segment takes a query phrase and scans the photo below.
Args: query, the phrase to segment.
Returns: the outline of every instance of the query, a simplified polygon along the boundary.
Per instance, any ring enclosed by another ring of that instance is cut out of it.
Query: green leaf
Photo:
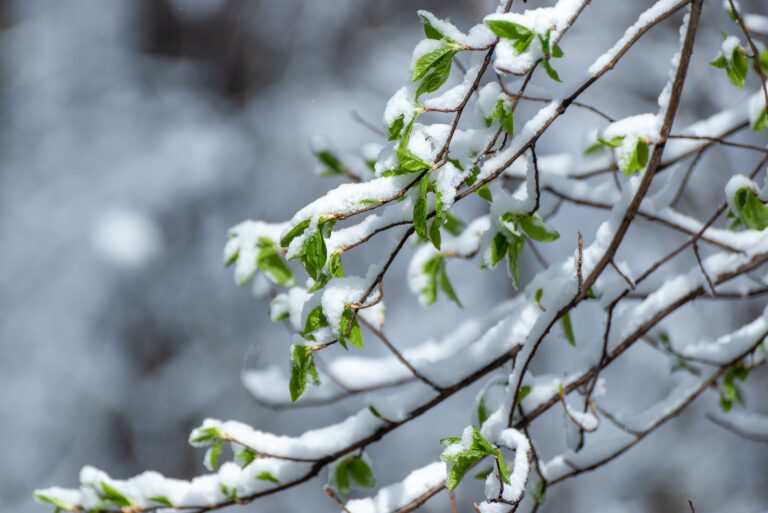
[[[444,259],[441,259],[441,263],[439,273],[440,287],[452,301],[454,301],[460,308],[464,308],[456,293],[447,275],[446,268],[446,264]]]
[[[763,49],[760,54],[759,59],[759,65],[762,70],[764,74],[768,75],[768,49]]]
[[[131,507],[133,504],[125,495],[105,482],[101,482],[101,487],[103,491],[102,497],[118,507],[124,508]]]
[[[768,227],[768,207],[760,200],[755,191],[748,187],[743,187],[736,192],[734,202],[737,216],[745,228],[755,230],[761,231]]]
[[[491,414],[486,407],[483,398],[481,397],[478,403],[477,409],[477,413],[478,423],[481,427]]]
[[[440,65],[440,62],[446,58],[452,59],[454,50],[447,46],[442,46],[442,47],[422,55],[415,63],[411,80],[416,82],[424,77],[433,68]]]
[[[207,467],[211,470],[215,470],[217,467],[223,445],[223,441],[219,440],[210,447],[206,454],[207,462]]]
[[[458,218],[449,212],[447,211],[444,225],[445,229],[453,236],[458,236],[466,229],[466,224]]]
[[[504,39],[510,40],[514,42],[513,46],[516,52],[519,54],[525,51],[533,41],[535,33],[526,27],[513,22],[498,20],[486,20],[485,23],[495,34]]]
[[[371,489],[375,487],[375,477],[369,465],[361,458],[355,457],[350,460],[347,466],[347,470],[353,481],[362,487]]]
[[[749,63],[744,50],[739,44],[733,50],[730,56],[720,55],[709,64],[714,67],[725,70],[732,84],[736,87],[740,88],[744,87],[748,70]]]
[[[292,362],[289,389],[292,401],[295,402],[304,392],[306,387],[308,373],[312,378],[315,384],[319,384],[319,377],[316,370],[313,357],[313,351],[311,347],[302,345],[295,345],[291,347],[291,354]]]
[[[423,94],[430,93],[438,90],[448,79],[450,75],[452,64],[456,51],[451,49],[437,60],[429,69],[427,73],[421,81],[417,89],[416,94],[417,98]]]
[[[74,510],[74,506],[68,504],[55,497],[52,497],[38,492],[34,492],[34,498],[39,501],[47,503],[52,505],[59,509],[70,511]]]
[[[327,257],[327,250],[325,240],[323,236],[323,227],[319,223],[318,229],[305,240],[303,247],[303,251],[302,262],[308,275],[314,279],[318,279],[322,270],[326,263]]]
[[[421,178],[419,185],[419,194],[413,209],[413,226],[420,240],[426,241],[428,237],[427,228],[427,217],[428,209],[427,196],[429,184],[429,174],[427,173]]]
[[[470,468],[485,457],[488,453],[474,450],[467,450],[456,455],[449,463],[449,467],[446,482],[446,486],[449,491],[454,490],[458,485]]]
[[[424,29],[425,35],[428,39],[432,39],[439,40],[444,38],[443,34],[436,29],[430,22],[428,18],[422,15],[419,15]]]
[[[563,51],[558,44],[555,44],[553,48],[552,49],[552,55],[551,53],[552,58],[561,58],[565,55]]]
[[[436,249],[440,250],[441,244],[441,238],[440,227],[444,224],[447,212],[444,209],[442,198],[442,194],[436,190],[435,193],[435,215],[431,223],[429,230],[429,238]]]
[[[543,34],[536,34],[541,44],[543,54],[546,61],[551,55],[550,39],[551,35],[551,29],[549,29]]]
[[[163,496],[158,496],[156,497],[152,497],[148,500],[170,507],[173,507],[173,505],[169,499],[167,497]]]
[[[402,131],[404,127],[404,115],[400,115],[399,117],[394,120],[392,124],[388,128],[388,140],[393,141],[398,140]]]
[[[247,448],[244,448],[236,453],[236,457],[242,464],[242,468],[245,468],[253,462],[257,457],[256,453],[251,450]]]
[[[281,257],[278,249],[275,243],[269,239],[262,237],[258,243],[260,248],[257,259],[257,267],[262,270],[269,280],[285,287],[289,287],[293,285],[294,281],[292,274]]]
[[[483,199],[491,203],[493,202],[492,194],[488,185],[489,184],[486,184],[481,187],[477,189],[476,194]]]
[[[474,475],[474,478],[480,480],[485,480],[494,470],[494,468],[495,467],[491,466],[478,472]]]
[[[209,441],[218,440],[221,436],[220,431],[215,427],[211,427],[198,430],[199,435],[190,441],[195,444]]]
[[[504,460],[502,452],[497,448],[494,451],[498,469],[501,475],[502,481],[506,484],[510,484],[510,477],[508,467]]]
[[[768,108],[764,108],[761,113],[755,121],[752,127],[753,131],[760,131],[768,129]]]
[[[347,470],[347,460],[343,460],[345,461],[340,462],[336,468],[334,476],[334,480],[337,489],[340,496],[344,499],[348,498],[350,494],[350,481],[349,476]]]
[[[323,314],[322,306],[318,305],[318,306],[311,310],[307,317],[305,324],[303,335],[308,335],[313,332],[321,328],[326,327],[329,325],[328,321],[324,313]]]
[[[522,403],[522,402],[530,393],[532,389],[531,387],[527,385],[522,385],[518,394],[518,404]]]
[[[280,484],[280,481],[271,473],[267,471],[263,471],[258,474],[257,474],[255,478],[259,480],[268,481],[278,485]]]
[[[598,141],[603,146],[611,148],[617,148],[621,146],[626,136],[615,136],[610,139],[599,138]]]
[[[440,446],[445,448],[461,441],[461,437],[442,437],[439,442]]]
[[[556,70],[552,66],[548,58],[542,61],[542,64],[548,76],[553,80],[557,82],[562,82]]]
[[[548,225],[537,215],[533,214],[519,218],[519,222],[520,226],[527,236],[534,240],[545,243],[553,242],[559,238],[559,233]]]
[[[645,168],[648,162],[649,154],[649,147],[647,142],[643,139],[639,138],[624,170],[624,174],[629,175],[642,170]]]
[[[286,235],[284,235],[280,242],[281,247],[287,248],[292,240],[297,237],[303,234],[309,226],[311,222],[309,218],[295,225]]]
[[[344,174],[345,170],[341,162],[335,154],[328,150],[322,150],[315,153],[314,154],[318,161],[325,166],[321,173],[322,176],[335,176]]]
[[[490,249],[491,266],[494,267],[505,257],[509,248],[509,242],[507,238],[503,233],[499,232],[494,237],[491,242]]]
[[[423,271],[426,277],[426,283],[425,287],[421,292],[427,305],[433,305],[437,298],[438,282],[438,277],[443,257],[437,254],[436,256],[426,261],[423,268]]]
[[[538,288],[535,294],[535,302],[537,305],[541,307],[541,303],[540,302],[543,294],[543,290],[542,288]]]
[[[543,504],[546,499],[546,493],[545,486],[543,481],[539,481],[534,485],[533,492],[533,500],[538,504]]]
[[[362,333],[356,317],[354,315],[354,311],[351,307],[346,307],[342,314],[340,322],[340,330],[339,343],[346,349],[347,347],[346,342],[347,342],[360,349],[364,348]],[[347,335],[347,330],[350,333]]]
[[[560,321],[564,334],[570,345],[574,347],[576,346],[576,341],[574,332],[569,312],[567,312],[561,317]]]
[[[515,233],[510,233],[508,237],[509,245],[509,249],[507,254],[508,258],[508,274],[513,280],[513,285],[515,289],[519,289],[519,258],[524,248],[525,242],[525,238]]]

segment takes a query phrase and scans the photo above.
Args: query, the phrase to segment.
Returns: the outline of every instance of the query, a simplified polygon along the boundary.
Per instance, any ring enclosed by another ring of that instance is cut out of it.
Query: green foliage
[[[542,64],[549,77],[557,82],[562,82],[556,70],[551,66],[551,58],[561,58],[564,54],[556,43],[552,49],[550,40],[551,38],[551,29],[544,34],[537,34],[544,54]]]
[[[493,32],[501,38],[509,40],[513,42],[513,47],[518,54],[523,53],[530,45],[534,38],[535,34],[533,31],[519,24],[513,22],[498,20],[488,20],[484,22]]]
[[[101,482],[102,493],[100,493],[101,498],[110,503],[121,508],[130,508],[133,504],[125,495],[105,482]]]
[[[444,38],[443,34],[432,25],[427,17],[420,15],[419,16],[424,28],[425,35],[428,39],[432,39],[439,40]]]
[[[404,115],[401,115],[395,119],[395,120],[388,128],[388,140],[393,141],[398,140],[404,127]]]
[[[749,370],[738,363],[727,370],[723,378],[721,385],[721,389],[720,406],[724,412],[729,412],[732,408],[735,401],[744,407],[745,403],[744,395],[736,381],[745,381],[749,374]]]
[[[243,468],[245,468],[253,462],[258,457],[255,452],[248,448],[244,448],[240,450],[235,454],[237,460],[241,462]]]
[[[152,497],[148,500],[161,504],[170,508],[174,506],[173,505],[172,503],[167,497],[163,496],[159,496],[155,497]]]
[[[360,349],[364,348],[362,333],[353,309],[347,305],[343,311],[340,322],[340,332],[338,340],[341,345],[347,350],[347,342],[352,345]]]
[[[263,471],[258,474],[254,477],[258,480],[266,481],[271,482],[279,486],[280,482],[272,473],[271,473],[267,471]]]
[[[267,278],[274,283],[287,287],[291,287],[294,282],[293,275],[281,257],[279,249],[273,241],[267,238],[261,237],[258,242],[259,251],[257,259],[257,267],[262,270]]]
[[[341,253],[336,252],[331,254],[325,267],[320,273],[315,283],[309,290],[309,292],[314,292],[321,289],[326,286],[329,281],[333,278],[340,278],[345,276],[343,265],[341,258]]]
[[[34,496],[36,500],[50,504],[57,508],[57,510],[74,511],[75,507],[64,502],[57,498],[46,495],[36,492]]]
[[[208,428],[198,429],[197,431],[199,435],[191,439],[191,443],[197,444],[205,442],[215,441],[221,438],[221,433],[218,428],[214,427],[210,427]]]
[[[509,247],[507,255],[508,275],[512,278],[515,289],[519,289],[519,258],[525,246],[525,238],[515,233],[509,233],[508,235]]]
[[[442,459],[448,463],[448,472],[446,483],[448,490],[454,490],[470,468],[487,456],[492,456],[495,460],[504,483],[509,484],[509,471],[502,454],[500,450],[492,445],[485,439],[477,428],[473,426],[472,441],[470,447],[454,453],[447,455],[443,453]],[[445,446],[449,446],[460,441],[458,438],[450,438],[441,440],[441,445]]]
[[[292,401],[296,401],[305,391],[307,382],[307,375],[310,375],[315,384],[319,384],[319,377],[314,363],[313,350],[311,347],[303,345],[295,345],[291,347],[291,357],[292,361],[289,385],[289,389]]]
[[[375,488],[375,477],[370,467],[366,461],[358,456],[349,456],[343,460],[336,466],[332,481],[336,488],[341,498],[346,499],[349,497],[352,484],[369,489]]]
[[[503,130],[509,135],[514,135],[514,114],[511,103],[504,99],[500,98],[496,104],[493,112],[490,117],[486,118],[486,125],[490,127],[494,120],[499,122]]]
[[[419,183],[418,196],[414,204],[413,213],[413,225],[416,233],[420,240],[424,241],[428,240],[427,220],[428,208],[427,196],[430,183],[429,174],[425,174],[421,179]]]
[[[329,326],[328,320],[323,312],[322,306],[318,306],[312,309],[307,316],[305,323],[303,334],[306,337],[318,329]]]
[[[644,169],[648,163],[649,155],[649,147],[648,142],[639,137],[632,153],[626,161],[626,165],[623,170],[624,174],[629,175]]]
[[[321,176],[337,176],[345,174],[345,168],[338,157],[332,152],[326,149],[314,153],[314,155],[323,166],[321,172]]]
[[[738,44],[729,56],[721,54],[709,64],[714,67],[725,70],[732,84],[739,88],[744,87],[749,65],[745,50]],[[727,37],[723,33],[723,38]]]
[[[755,131],[760,131],[768,129],[768,108],[763,108],[762,112],[757,118],[753,124],[751,128]]]
[[[733,213],[736,217],[737,221],[734,226],[740,226],[749,229],[763,231],[768,225],[768,207],[759,198],[754,190],[749,187],[743,187],[736,192],[733,203],[735,211]]]
[[[528,237],[534,240],[545,243],[556,241],[560,237],[559,233],[544,222],[539,215],[532,214],[519,218],[519,225]]]
[[[587,155],[592,154],[602,149],[606,148],[610,148],[614,149],[620,147],[624,140],[626,136],[616,136],[607,140],[599,137],[597,141],[585,149],[584,154]]]
[[[446,270],[446,262],[443,256],[438,254],[426,261],[423,268],[423,271],[427,279],[425,288],[421,291],[427,305],[433,305],[437,299],[438,293],[438,289],[442,290],[446,295],[460,307],[463,307],[451,283]]]
[[[417,89],[416,94],[417,98],[423,94],[433,92],[439,89],[448,79],[450,75],[453,60],[460,47],[446,40],[443,46],[422,56],[416,61],[411,79],[414,83],[421,81]]]
[[[223,445],[223,441],[219,440],[212,445],[208,450],[206,454],[206,465],[209,469],[213,470],[217,468]]]
[[[320,275],[326,263],[327,257],[327,250],[325,238],[329,237],[335,223],[335,220],[328,220],[320,219],[315,230],[304,240],[300,251],[295,254],[292,259],[299,258],[308,275],[316,281],[320,279]],[[294,239],[304,234],[311,225],[311,220],[307,219],[298,224],[289,231],[281,240],[281,247],[287,248]]]
[[[567,312],[560,318],[560,323],[564,334],[570,345],[574,347],[576,346],[576,341],[571,319],[569,314],[571,313]]]

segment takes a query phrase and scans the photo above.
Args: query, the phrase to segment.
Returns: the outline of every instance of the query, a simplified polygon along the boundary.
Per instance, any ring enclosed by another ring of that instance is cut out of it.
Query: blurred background
[[[356,153],[363,143],[382,139],[353,119],[352,111],[379,127],[385,100],[407,80],[411,50],[423,34],[415,10],[425,8],[467,29],[495,7],[495,0],[0,0],[0,435],[3,463],[0,472],[0,510],[19,513],[49,511],[31,500],[32,489],[49,485],[75,486],[80,467],[90,463],[122,478],[150,468],[183,479],[202,473],[202,453],[187,446],[187,434],[206,417],[241,420],[262,429],[292,434],[333,421],[357,409],[360,401],[276,414],[255,404],[240,384],[241,370],[287,360],[288,337],[283,327],[268,320],[267,303],[236,287],[220,261],[227,228],[247,218],[281,221],[338,182],[316,177],[308,142],[311,134],[326,133],[341,152]],[[704,420],[702,413],[717,407],[715,393],[613,464],[552,490],[545,511],[684,512],[690,496],[701,512],[754,513],[768,506],[768,446],[739,439]],[[503,272],[479,274],[476,263],[451,263],[455,286],[468,308],[460,312],[446,301],[427,311],[407,291],[403,278],[408,258],[401,258],[387,281],[388,333],[402,347],[448,331],[457,318],[485,310],[513,292]],[[677,41],[679,15],[654,30],[587,98],[617,118],[653,110]],[[379,484],[390,483],[439,456],[438,437],[457,434],[469,421],[474,386],[371,449]],[[719,31],[732,29],[718,2],[710,0],[680,116],[682,124],[736,104],[745,96],[707,66],[720,45]],[[650,2],[594,1],[562,43],[567,58],[557,68],[566,81],[611,45]],[[618,366],[606,375],[615,404],[643,408],[669,390],[669,365],[650,349],[637,349],[631,368]],[[755,157],[717,148],[709,151],[683,204],[688,212],[704,216],[718,201],[729,174],[751,172]],[[676,316],[678,337],[717,336],[756,316],[764,305],[758,300],[733,306],[700,304]],[[316,480],[293,490],[243,507],[241,511],[335,511]],[[587,130],[601,121],[588,113],[575,112],[556,124],[540,144],[539,152],[581,151]],[[591,235],[599,219],[594,212],[564,208],[554,220],[565,242],[550,250],[551,259],[571,253],[577,228]],[[393,244],[386,235],[350,257],[349,268],[360,270]],[[561,420],[553,415],[540,435],[553,441],[544,453],[551,456],[562,450]],[[541,368],[568,358],[567,347],[557,336],[541,355]],[[626,248],[624,259],[641,261],[649,241],[677,240],[651,227],[652,240]],[[460,500],[465,506],[482,494],[480,481],[463,485]],[[577,336],[587,338],[599,327],[587,314],[576,322]],[[469,201],[460,211],[466,220],[482,212],[483,204]],[[441,494],[423,509],[430,512],[447,511],[447,498]],[[764,1],[741,1],[747,10],[765,11]],[[528,253],[522,263],[527,276],[538,268]],[[751,392],[751,406],[766,408],[764,396]],[[750,380],[758,391],[768,384],[763,373]],[[524,105],[518,120],[534,112]]]

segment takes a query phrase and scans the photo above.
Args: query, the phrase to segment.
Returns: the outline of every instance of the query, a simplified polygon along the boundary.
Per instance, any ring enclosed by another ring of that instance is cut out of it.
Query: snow
[[[416,106],[415,94],[416,90],[415,86],[409,81],[408,85],[402,87],[390,98],[386,105],[383,116],[384,125],[387,127],[391,126],[400,115],[404,116],[404,126],[408,125],[413,117]]]
[[[737,211],[736,207],[734,203],[736,194],[740,190],[745,188],[754,192],[757,192],[757,185],[750,179],[743,175],[735,175],[730,178],[725,187],[725,194],[730,210]]]
[[[705,340],[698,344],[686,346],[682,351],[682,355],[703,359],[709,362],[724,364],[736,359],[747,351],[768,334],[768,311],[764,310],[763,315],[757,319],[734,332],[712,341]]]
[[[259,221],[246,220],[228,230],[228,239],[223,252],[223,262],[226,263],[236,258],[234,277],[236,285],[245,284],[253,278],[257,271],[257,262],[259,250],[258,245],[260,238],[265,238],[272,241],[279,247],[280,236],[287,224],[283,223],[272,224]]]
[[[135,268],[144,264],[152,258],[160,251],[162,244],[162,238],[158,228],[153,221],[137,211],[120,208],[112,208],[107,210],[99,216],[93,230],[93,244],[96,250],[110,262],[128,268]]]
[[[745,24],[750,31],[754,32],[758,32],[764,34],[768,33],[768,16],[752,13],[746,13],[743,17]]]
[[[454,41],[472,48],[480,48],[490,44],[495,40],[495,35],[484,24],[479,24],[471,28],[468,34],[461,32],[456,26],[449,22],[438,18],[430,12],[425,10],[419,10],[418,14],[428,20],[432,26],[445,36]]]
[[[743,436],[753,439],[768,441],[768,416],[759,414],[739,411],[732,411],[727,414],[720,413],[712,414],[711,417],[719,424]]]
[[[749,102],[748,113],[749,117],[750,125],[754,127],[756,123],[765,110],[766,108],[766,102],[764,92],[761,90],[756,93],[750,98]]]
[[[636,22],[626,30],[623,36],[616,42],[612,48],[597,58],[589,68],[589,73],[594,76],[605,72],[612,60],[616,58],[626,45],[641,33],[641,31],[653,23],[654,21],[668,12],[677,8],[680,4],[679,0],[659,0],[648,9],[641,14]]]
[[[390,513],[423,495],[429,490],[442,485],[446,477],[445,466],[442,462],[435,462],[411,472],[403,481],[384,487],[378,491],[374,497],[351,500],[346,504],[346,509],[351,513]]]
[[[722,54],[727,60],[731,60],[734,50],[740,46],[740,39],[736,36],[729,36],[722,42],[721,49]]]

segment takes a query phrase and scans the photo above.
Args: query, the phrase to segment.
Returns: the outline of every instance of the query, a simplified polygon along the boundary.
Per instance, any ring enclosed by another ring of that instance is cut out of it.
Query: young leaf
[[[574,332],[569,312],[567,312],[561,317],[560,321],[564,334],[570,345],[574,347],[576,346],[576,341]]]
[[[360,349],[364,349],[362,333],[356,317],[354,317],[354,311],[351,307],[346,307],[343,312],[341,317],[339,343],[346,349],[347,347],[346,342],[347,342]]]
[[[632,154],[629,158],[626,167],[623,171],[627,176],[644,169],[648,162],[649,154],[649,147],[647,142],[641,138],[637,142]]]
[[[411,81],[416,82],[425,76],[432,69],[440,65],[440,62],[450,55],[450,58],[452,58],[453,49],[447,46],[442,47],[427,53],[420,57],[415,63]]]
[[[460,308],[464,308],[456,293],[447,275],[446,269],[446,265],[444,259],[441,259],[441,263],[439,267],[439,273],[440,287],[452,301],[454,301]]]
[[[167,497],[163,496],[157,496],[155,497],[151,497],[149,500],[163,505],[168,507],[172,509],[173,505],[169,499]]]
[[[311,219],[306,219],[295,226],[287,233],[283,236],[280,242],[281,247],[287,248],[292,240],[297,237],[303,234],[310,225],[311,223]]]
[[[533,40],[535,33],[529,29],[519,24],[512,22],[500,20],[488,20],[484,22],[495,34],[504,39],[510,40],[514,42],[515,51],[519,54],[525,51]]]
[[[428,18],[422,15],[419,15],[424,29],[425,35],[428,39],[432,39],[439,40],[444,38],[443,34],[436,29],[431,23]]]
[[[752,126],[753,131],[760,131],[768,129],[768,108],[764,108],[761,113],[757,118]],[[765,72],[768,73],[768,71]]]
[[[375,488],[375,477],[369,465],[361,458],[355,457],[350,460],[347,466],[347,470],[353,481],[358,485],[365,488]]]
[[[548,225],[537,215],[532,214],[520,218],[519,223],[523,231],[532,239],[540,242],[547,243],[552,242],[559,239],[559,233]]]
[[[438,59],[434,63],[428,70],[418,87],[416,93],[417,98],[423,94],[430,93],[438,90],[449,78],[453,59],[456,53],[456,50],[451,49]]]
[[[481,397],[478,403],[477,412],[478,424],[482,427],[483,423],[487,420],[490,415],[490,413],[486,407],[483,398]]]
[[[508,238],[509,243],[508,258],[508,274],[513,280],[513,285],[515,289],[519,289],[519,258],[524,248],[525,242],[525,238],[515,233],[511,233]]]
[[[104,499],[119,507],[124,508],[128,508],[134,504],[123,494],[105,482],[101,482],[101,487],[103,491],[102,496]]]
[[[419,195],[414,205],[413,214],[413,222],[414,228],[420,240],[426,241],[428,237],[427,228],[427,217],[428,209],[427,196],[429,184],[429,175],[427,172],[420,181],[419,186]]]
[[[393,141],[398,140],[404,127],[404,115],[400,115],[400,116],[396,118],[388,128],[388,140]]]
[[[315,384],[319,384],[319,377],[316,370],[313,357],[313,351],[310,346],[298,345],[293,345],[291,349],[292,364],[289,385],[289,389],[292,401],[296,401],[303,393],[306,389],[307,375],[311,376]]]
[[[236,457],[242,464],[242,468],[245,468],[253,462],[257,457],[256,453],[251,450],[247,448],[244,448],[236,453]]]
[[[261,237],[258,243],[260,249],[257,258],[257,265],[265,274],[269,280],[285,287],[289,287],[293,285],[293,275],[284,262],[275,243],[268,239]]]
[[[509,242],[507,238],[503,233],[499,232],[494,237],[491,242],[490,248],[491,266],[494,267],[505,257],[509,248]]]
[[[303,334],[306,336],[315,331],[321,328],[326,327],[329,325],[326,317],[322,310],[322,306],[318,306],[309,312],[306,320]]]
[[[492,194],[488,185],[489,184],[486,184],[481,187],[477,189],[476,194],[483,199],[491,203],[493,202]]]
[[[213,471],[217,468],[223,444],[223,440],[219,440],[210,447],[206,453],[205,458],[205,465],[209,470]]]
[[[40,502],[44,502],[52,505],[58,509],[69,511],[71,511],[75,508],[73,506],[66,503],[55,497],[53,497],[36,492],[34,494],[35,499]]]
[[[744,227],[748,229],[761,231],[768,227],[768,207],[763,203],[752,189],[748,187],[743,187],[736,192],[734,199],[736,214]]]
[[[522,402],[530,393],[532,389],[531,387],[527,385],[523,385],[520,389],[518,396],[518,404],[522,403]]]
[[[263,471],[258,474],[257,474],[255,478],[259,480],[268,481],[278,485],[280,484],[280,481],[271,473],[267,471]]]
[[[487,453],[475,450],[467,450],[461,452],[454,456],[448,461],[449,465],[448,473],[446,481],[446,486],[449,491],[454,490],[470,468],[485,457]]]
[[[438,282],[439,271],[442,264],[442,257],[438,255],[428,260],[424,265],[423,270],[426,277],[426,283],[424,288],[421,293],[427,305],[433,305],[437,298]]]
[[[446,213],[444,227],[449,233],[454,236],[459,236],[464,230],[466,228],[466,224],[458,218],[449,212]]]
[[[557,82],[562,82],[556,70],[552,66],[548,58],[542,61],[542,64],[548,76],[553,80]]]
[[[345,170],[341,162],[335,154],[328,150],[321,150],[314,154],[320,163],[324,165],[324,168],[321,172],[321,176],[336,176],[344,174]]]
[[[435,193],[435,215],[429,229],[429,238],[436,249],[440,250],[441,244],[441,236],[440,229],[446,219],[446,213],[443,207],[442,194],[436,190]]]

